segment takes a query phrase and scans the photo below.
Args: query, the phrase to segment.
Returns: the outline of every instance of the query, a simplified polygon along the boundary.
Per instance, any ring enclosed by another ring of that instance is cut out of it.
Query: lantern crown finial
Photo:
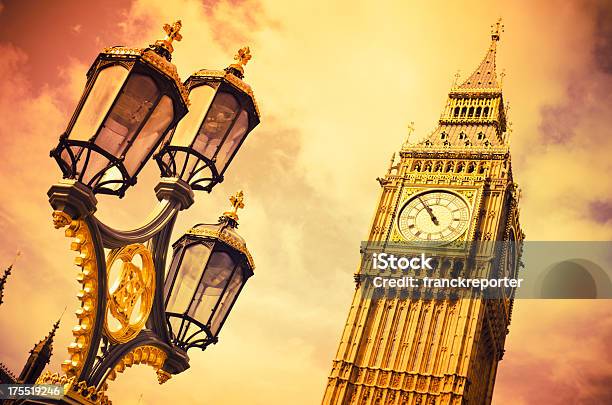
[[[244,208],[244,194],[242,190],[233,195],[229,199],[229,200],[234,210],[226,212],[222,215],[233,220],[237,222],[238,221],[238,217],[237,213],[238,209]]]
[[[237,76],[242,79],[244,76],[244,67],[252,57],[249,46],[246,46],[239,49],[234,57],[235,63],[231,64],[227,69],[229,70]]]
[[[182,41],[182,34],[179,33],[182,27],[182,23],[180,19],[171,24],[164,24],[163,29],[167,35],[163,40],[159,40],[155,42],[155,46],[158,51],[165,57],[170,61],[170,56],[174,49],[172,45],[173,41]]]

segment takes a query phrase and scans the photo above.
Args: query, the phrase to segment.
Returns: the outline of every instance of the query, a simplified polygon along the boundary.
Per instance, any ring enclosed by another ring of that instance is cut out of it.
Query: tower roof
[[[483,60],[473,73],[460,85],[455,89],[459,91],[497,91],[501,90],[501,87],[497,80],[496,67],[496,54],[497,42],[499,41],[501,32],[503,32],[503,26],[500,18],[496,24],[492,25],[491,36],[491,43]]]

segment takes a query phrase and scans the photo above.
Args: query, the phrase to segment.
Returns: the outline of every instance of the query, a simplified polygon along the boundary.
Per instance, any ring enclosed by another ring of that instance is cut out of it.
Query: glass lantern
[[[191,103],[190,111],[174,130],[170,141],[165,145],[156,158],[163,177],[178,177],[190,184],[193,189],[211,191],[214,186],[222,181],[224,174],[236,153],[248,135],[259,122],[259,112],[251,88],[242,81],[244,71],[243,67],[251,57],[248,47],[241,49],[234,58],[238,61],[223,71],[202,70],[189,77],[185,84],[188,89]]]
[[[164,284],[164,298],[168,326],[173,344],[184,350],[194,347],[205,349],[209,344],[217,342],[218,335],[227,317],[246,282],[253,274],[254,264],[244,240],[236,231],[237,217],[235,208],[234,212],[226,212],[217,224],[200,224],[193,227],[173,245],[174,255]],[[242,207],[242,192],[230,200],[236,207]]]
[[[75,179],[88,186],[96,193],[113,194],[122,197],[129,186],[135,184],[137,175],[167,134],[187,112],[188,94],[178,76],[175,66],[170,62],[171,40],[180,39],[180,20],[173,25],[164,25],[168,37],[145,49],[134,49],[122,47],[107,48],[99,55],[87,74],[87,82],[81,99],[65,132],[60,138],[59,145],[50,152],[58,163],[65,178]]]

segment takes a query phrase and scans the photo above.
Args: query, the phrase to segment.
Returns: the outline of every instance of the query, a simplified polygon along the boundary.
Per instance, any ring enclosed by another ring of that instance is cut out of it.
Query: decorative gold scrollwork
[[[159,384],[162,384],[171,378],[171,374],[162,369],[162,367],[168,355],[161,349],[155,346],[145,345],[136,348],[129,352],[119,361],[108,375],[105,381],[112,381],[116,379],[117,374],[122,373],[128,368],[135,364],[145,364],[155,368]]]
[[[108,289],[107,294],[107,311],[104,326],[105,334],[114,343],[126,343],[135,337],[143,327],[148,317],[152,307],[155,284],[155,271],[151,253],[146,246],[139,244],[133,244],[111,251],[107,258]]]
[[[74,376],[70,377],[56,373],[51,373],[50,371],[46,371],[37,379],[36,384],[45,384],[62,385],[64,388],[64,403],[76,403],[86,405],[112,405],[112,403],[105,394],[103,389],[96,389],[96,387],[88,386],[86,382],[82,381],[77,382]],[[70,398],[69,400],[65,398]]]
[[[78,376],[83,366],[91,342],[97,304],[98,272],[95,251],[91,234],[87,225],[83,220],[74,220],[67,214],[61,211],[53,211],[53,220],[55,228],[59,229],[67,226],[65,233],[66,237],[73,238],[71,249],[79,253],[75,260],[75,264],[81,268],[77,278],[82,287],[77,296],[81,303],[76,312],[79,324],[73,328],[72,332],[75,339],[67,348],[71,358],[63,362],[62,367],[68,378]]]

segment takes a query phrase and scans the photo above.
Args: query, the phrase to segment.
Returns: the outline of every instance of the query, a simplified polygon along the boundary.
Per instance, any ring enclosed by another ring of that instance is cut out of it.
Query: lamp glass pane
[[[215,155],[224,137],[237,114],[240,108],[238,102],[234,96],[228,93],[221,92],[217,94],[198,133],[196,140],[193,146],[194,149],[210,159]]]
[[[162,138],[169,125],[173,121],[174,113],[173,102],[171,98],[166,95],[164,95],[144,126],[134,141],[132,145],[126,154],[124,162],[125,167],[130,176],[134,175],[145,162],[144,161],[160,139]]]
[[[178,270],[174,285],[170,294],[170,298],[166,307],[166,312],[183,313],[187,312],[194,293],[197,289],[201,274],[210,254],[210,247],[198,243],[185,247],[183,259]]]
[[[159,97],[159,90],[152,78],[146,75],[138,74],[132,74],[123,88],[95,140],[95,144],[102,148],[102,149],[116,157],[120,157],[135,135],[140,126],[147,117]]]
[[[97,76],[94,84],[70,132],[69,138],[76,140],[88,140],[95,135],[103,120],[120,90],[123,83],[128,75],[129,71],[120,65],[113,65],[100,71]]]
[[[230,255],[225,252],[221,252],[217,251],[212,254],[205,270],[204,275],[201,280],[189,310],[189,315],[201,322],[207,324],[211,317],[213,311],[224,289],[230,278],[234,266],[234,262]]]
[[[171,145],[178,146],[190,146],[194,138],[198,132],[200,126],[207,112],[215,93],[215,89],[207,85],[203,85],[191,89],[189,96],[190,102],[189,111],[177,125],[171,140]]]
[[[181,244],[175,248],[170,266],[167,272],[165,277],[163,294],[165,303],[168,298],[169,293],[175,278],[178,271],[178,265],[184,250],[184,246]]]
[[[240,144],[245,135],[248,128],[248,114],[244,109],[238,117],[230,133],[224,142],[218,154],[217,155],[215,164],[219,172],[223,171],[228,161],[234,153],[236,149]]]
[[[213,335],[217,335],[222,324],[238,294],[244,281],[243,271],[241,267],[236,268],[236,269],[220,302],[216,312],[213,316],[211,323],[211,331]]]

